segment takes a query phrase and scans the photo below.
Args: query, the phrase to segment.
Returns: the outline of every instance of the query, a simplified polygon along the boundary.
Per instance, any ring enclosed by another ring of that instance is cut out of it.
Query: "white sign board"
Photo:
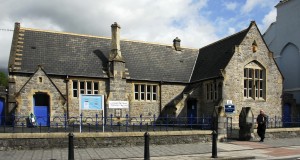
[[[112,109],[123,109],[121,108],[125,109],[123,108],[129,108],[129,102],[127,101],[109,101],[109,108]]]
[[[225,104],[233,104],[232,101],[233,100],[229,100],[225,101],[228,103]]]
[[[80,111],[83,110],[102,110],[104,105],[104,96],[102,95],[88,95],[80,94],[79,105],[80,103]]]

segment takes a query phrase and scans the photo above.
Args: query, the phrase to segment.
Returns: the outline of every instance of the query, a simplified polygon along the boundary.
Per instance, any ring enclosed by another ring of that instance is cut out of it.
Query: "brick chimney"
[[[120,27],[121,29],[120,25],[118,25],[115,21],[114,24],[111,25],[111,30],[112,34],[111,41],[111,51],[109,60],[112,61],[122,61],[122,62],[124,61],[122,55],[121,56],[120,43]]]
[[[173,45],[176,51],[181,51],[180,43],[181,41],[177,36],[173,41]]]

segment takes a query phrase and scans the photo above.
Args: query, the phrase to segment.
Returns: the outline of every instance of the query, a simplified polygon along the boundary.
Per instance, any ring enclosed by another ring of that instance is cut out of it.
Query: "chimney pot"
[[[181,41],[177,36],[173,41],[173,45],[176,51],[181,51],[180,43]]]

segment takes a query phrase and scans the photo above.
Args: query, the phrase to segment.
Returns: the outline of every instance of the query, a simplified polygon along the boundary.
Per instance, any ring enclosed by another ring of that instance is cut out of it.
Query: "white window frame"
[[[99,90],[100,86],[98,81],[94,81],[90,80],[92,81],[86,80],[87,81],[79,80],[72,80],[72,95],[74,98],[78,98],[80,94],[84,94],[95,95],[99,94]],[[74,82],[77,82],[77,88],[74,88]],[[98,88],[95,88],[95,84],[97,84]],[[90,82],[90,86],[88,89],[88,85]],[[77,92],[76,96],[74,95],[75,93],[73,92]]]
[[[134,97],[133,97],[135,101],[157,101],[158,89],[158,85],[152,84],[135,83],[134,85],[133,83],[133,87]],[[144,90],[142,90],[142,87],[144,87]],[[153,91],[155,90],[155,92]],[[155,89],[154,88],[155,86]]]
[[[245,67],[244,70],[244,93],[243,91],[244,98],[248,99],[261,100],[265,99],[265,93],[264,95],[265,89],[265,82],[266,84],[265,77],[265,70],[261,68],[255,67]],[[250,76],[251,74],[252,76],[252,77]]]

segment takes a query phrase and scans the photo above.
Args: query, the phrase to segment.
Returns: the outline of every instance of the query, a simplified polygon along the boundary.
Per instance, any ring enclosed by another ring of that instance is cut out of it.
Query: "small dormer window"
[[[252,50],[254,54],[257,50],[258,49],[256,41],[254,40],[252,44]]]

